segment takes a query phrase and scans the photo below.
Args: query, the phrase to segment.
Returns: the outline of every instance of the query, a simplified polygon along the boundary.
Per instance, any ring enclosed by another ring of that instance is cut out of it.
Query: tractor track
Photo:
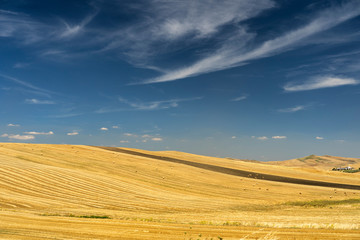
[[[297,184],[315,186],[346,189],[360,190],[360,185],[343,184],[339,183],[318,181],[280,176],[268,174],[259,173],[250,171],[235,169],[224,167],[208,164],[189,161],[170,157],[159,156],[155,155],[138,152],[119,148],[115,147],[109,147],[95,146],[98,148],[115,152],[123,153],[132,155],[154,159],[169,162],[177,163],[199,168],[215,172],[236,176],[270,181]]]

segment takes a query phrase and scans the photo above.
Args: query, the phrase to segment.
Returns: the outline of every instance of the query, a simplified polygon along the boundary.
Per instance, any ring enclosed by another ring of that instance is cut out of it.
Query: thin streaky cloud
[[[234,101],[235,102],[244,100],[248,98],[248,96],[246,95],[242,95],[242,96],[231,99],[230,101]]]
[[[25,103],[30,104],[39,104],[48,105],[55,104],[55,102],[54,101],[46,100],[31,99],[27,99],[26,98]]]
[[[360,84],[360,81],[352,78],[333,77],[331,76],[319,76],[299,84],[293,83],[289,83],[284,86],[284,90],[288,92],[305,91],[319,89],[336,87],[348,85],[355,85]]]
[[[98,13],[98,11],[95,11],[95,12],[85,17],[79,24],[71,26],[69,23],[62,19],[61,20],[65,27],[65,30],[59,34],[58,38],[68,38],[73,37],[84,31],[85,26],[91,22]]]
[[[298,105],[298,106],[288,108],[280,109],[279,108],[278,112],[291,113],[301,111],[306,109],[306,106],[302,105]]]
[[[50,95],[51,94],[55,94],[55,92],[50,91],[33,85],[33,84],[23,81],[13,77],[6,75],[0,73],[0,77],[2,77],[2,78],[10,81],[22,86],[41,93],[44,94]]]
[[[149,111],[166,109],[178,107],[180,102],[182,102],[193,101],[202,99],[202,97],[186,98],[179,98],[167,100],[155,101],[146,102],[138,101],[131,101],[122,97],[119,97],[118,100],[122,103],[127,105],[131,108],[112,108],[114,109],[108,108],[103,108],[95,111],[95,113],[105,113],[123,111],[135,110],[136,111]]]
[[[136,25],[132,25],[125,29],[120,29],[118,32],[109,34],[105,31],[103,40],[108,43],[101,51],[107,51],[117,49],[124,49],[123,51],[129,57],[131,62],[147,62],[148,58],[152,56],[177,49],[176,45],[180,40],[185,44],[190,44],[197,41],[211,37],[218,33],[224,25],[241,22],[256,16],[265,10],[273,8],[276,4],[271,0],[258,0],[256,3],[251,0],[241,0],[215,1],[211,0],[195,1],[171,1],[157,0],[155,1],[145,1],[141,8],[137,9],[143,16]],[[155,48],[159,43],[162,45],[161,49]]]
[[[137,84],[146,84],[173,81],[216,71],[222,70],[247,64],[248,61],[271,56],[284,52],[298,45],[303,45],[307,43],[303,42],[306,38],[334,27],[350,19],[360,15],[360,1],[352,1],[338,8],[331,8],[322,12],[308,24],[301,28],[289,32],[279,37],[266,41],[255,49],[248,51],[237,44],[225,42],[223,46],[212,54],[211,54],[188,67],[170,71],[164,75],[151,79],[149,79]]]
[[[54,135],[54,132],[53,131],[45,132],[41,132],[31,131],[29,132],[24,132],[25,134],[36,135]]]
[[[108,128],[104,127],[101,127],[100,130],[103,131],[108,131]]]

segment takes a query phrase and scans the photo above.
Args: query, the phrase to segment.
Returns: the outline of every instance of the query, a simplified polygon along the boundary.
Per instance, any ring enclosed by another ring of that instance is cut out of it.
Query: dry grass
[[[87,146],[18,144],[0,143],[0,239],[212,239],[286,239],[290,238],[325,239],[337,239],[340,233],[343,239],[360,239],[359,225],[360,204],[356,199],[360,199],[360,191],[298,185],[238,177],[214,172],[189,166],[126,154],[113,152]],[[329,175],[325,172],[314,173],[301,171],[279,166],[267,166],[263,164],[207,157],[175,152],[159,152],[155,154],[239,169],[310,179],[360,185],[360,180],[356,177]],[[317,199],[323,203],[322,207],[311,206]]]

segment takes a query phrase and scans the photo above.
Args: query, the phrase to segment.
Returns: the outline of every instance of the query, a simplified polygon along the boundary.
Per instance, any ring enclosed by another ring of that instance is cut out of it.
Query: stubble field
[[[48,145],[0,143],[0,239],[253,239],[360,239],[360,175],[313,169],[304,169],[201,156],[177,152],[153,152],[131,149],[103,148],[88,146]],[[284,179],[297,179],[304,184],[287,183]],[[309,182],[328,183],[327,187],[314,184],[305,184]],[[277,176],[279,180],[267,179],[267,176]],[[243,171],[245,175],[230,174]],[[222,172],[218,169],[229,169]]]

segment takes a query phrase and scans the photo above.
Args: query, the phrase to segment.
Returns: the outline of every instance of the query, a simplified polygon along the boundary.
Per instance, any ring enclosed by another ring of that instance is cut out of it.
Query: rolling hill
[[[303,168],[313,168],[321,170],[330,170],[333,168],[352,166],[355,169],[359,169],[360,165],[360,159],[358,158],[350,158],[331,156],[327,155],[321,156],[311,155],[306,157],[294,159],[284,161],[280,161],[266,162],[269,164],[285,166]]]
[[[243,161],[202,156],[178,152],[153,152],[135,149],[87,146],[5,143],[0,143],[0,239],[210,239],[288,239],[288,237],[314,239],[336,239],[340,233],[343,239],[360,239],[360,223],[358,217],[360,213],[360,175],[307,169]]]

